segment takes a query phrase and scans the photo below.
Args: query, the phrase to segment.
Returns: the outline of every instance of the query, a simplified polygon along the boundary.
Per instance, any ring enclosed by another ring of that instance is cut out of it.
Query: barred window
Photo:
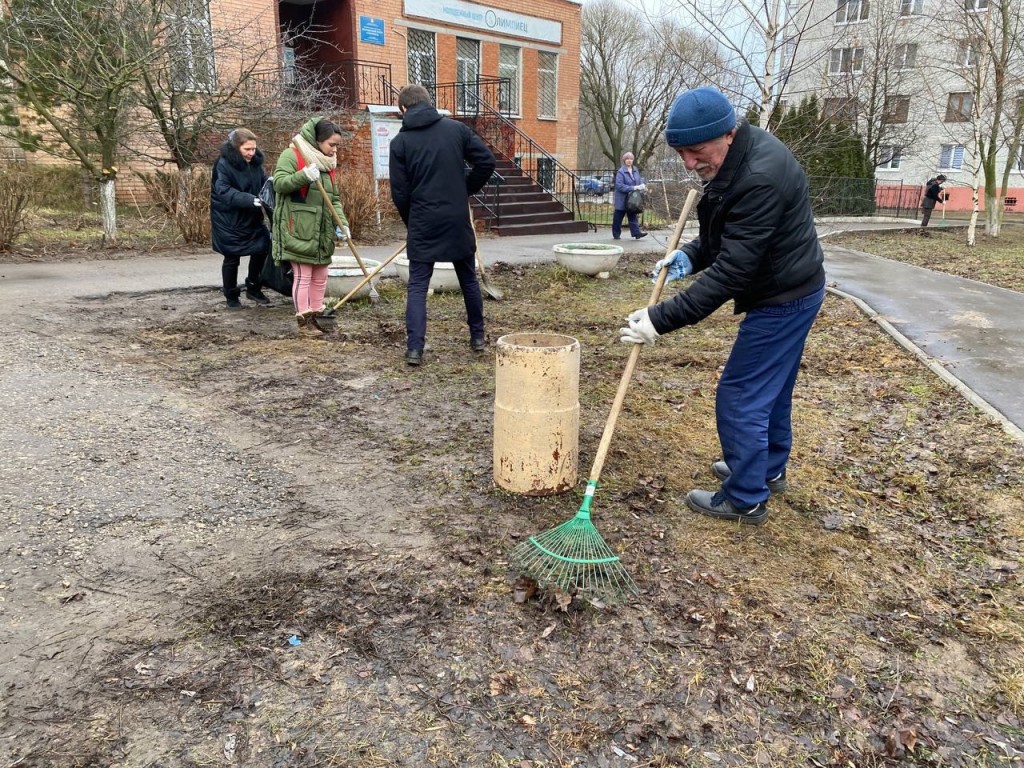
[[[172,87],[177,91],[207,92],[215,88],[216,78],[212,33],[207,0],[178,0],[170,6],[177,12],[166,17],[167,23]]]
[[[499,98],[500,102],[499,109],[504,113],[518,116],[520,112],[519,94],[520,90],[520,73],[521,49],[515,46],[501,45],[499,51],[498,76],[508,80],[508,84],[502,82]]]
[[[435,33],[417,29],[409,29],[408,36],[408,84],[434,85],[436,79],[436,46]]]
[[[538,51],[538,83],[537,87],[538,99],[537,111],[540,118],[557,118],[557,53]]]
[[[461,38],[456,38],[456,79],[458,84],[457,103],[457,110],[459,114],[477,114],[479,110],[480,45],[479,39]]]

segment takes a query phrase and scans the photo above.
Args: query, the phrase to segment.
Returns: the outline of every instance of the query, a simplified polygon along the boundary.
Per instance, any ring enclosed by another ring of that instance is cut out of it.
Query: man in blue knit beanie
[[[620,336],[626,343],[653,343],[661,335],[701,321],[731,299],[736,313],[745,315],[716,389],[716,418],[723,459],[713,462],[711,471],[721,483],[716,491],[690,490],[685,503],[694,511],[720,519],[759,526],[768,518],[767,499],[787,488],[787,467],[792,446],[792,395],[806,339],[824,298],[825,275],[804,173],[790,151],[770,133],[736,120],[735,108],[722,93],[707,86],[680,93],[669,110],[664,139],[704,184],[704,194],[698,205],[699,236],[655,264],[654,277],[667,267],[669,281],[700,273],[684,290],[656,305],[632,312]]]

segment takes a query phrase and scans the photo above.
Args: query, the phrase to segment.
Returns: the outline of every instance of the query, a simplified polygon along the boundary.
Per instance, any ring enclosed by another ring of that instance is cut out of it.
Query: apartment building
[[[992,121],[998,113],[1003,128],[995,134],[998,199],[1007,211],[1024,211],[1024,157],[1020,149],[1018,112],[1024,104],[1024,58],[1021,39],[1005,41],[1018,52],[1001,57],[1003,18],[1017,19],[1022,11],[1020,0],[815,0],[798,8],[791,6],[791,30],[795,37],[788,66],[792,72],[783,95],[786,105],[796,105],[807,95],[816,94],[827,117],[855,124],[866,141],[880,184],[917,186],[941,172],[947,176],[948,210],[971,210],[974,173],[978,165],[978,135],[986,143],[992,134]],[[997,65],[1002,67],[1002,105],[997,107]],[[1012,163],[1005,191],[1002,187],[1002,171],[1008,159]]]

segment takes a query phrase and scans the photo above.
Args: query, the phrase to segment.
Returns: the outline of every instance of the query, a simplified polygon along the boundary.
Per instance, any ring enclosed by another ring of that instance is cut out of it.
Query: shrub
[[[66,212],[81,213],[94,209],[93,203],[98,199],[95,181],[77,165],[49,165],[33,164],[32,169],[32,197],[35,204],[43,208],[51,208]]]
[[[382,203],[382,195],[375,189],[373,176],[364,172],[348,171],[341,171],[338,180],[342,205],[349,223],[352,235],[355,240],[364,239],[367,232],[378,228],[378,215],[381,211]]]
[[[195,165],[184,171],[176,169],[139,174],[150,197],[174,222],[186,244],[209,244],[211,239],[210,203],[211,170],[208,166]]]
[[[34,178],[22,164],[1,164],[0,169],[0,252],[9,250],[15,239],[25,231],[25,210],[30,200]]]

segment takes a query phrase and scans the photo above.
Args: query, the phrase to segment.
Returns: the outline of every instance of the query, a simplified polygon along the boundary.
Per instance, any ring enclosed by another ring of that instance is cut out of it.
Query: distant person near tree
[[[941,198],[942,192],[942,183],[946,181],[946,177],[942,173],[926,182],[926,190],[921,204],[922,214],[921,227],[927,227],[933,210]]]

